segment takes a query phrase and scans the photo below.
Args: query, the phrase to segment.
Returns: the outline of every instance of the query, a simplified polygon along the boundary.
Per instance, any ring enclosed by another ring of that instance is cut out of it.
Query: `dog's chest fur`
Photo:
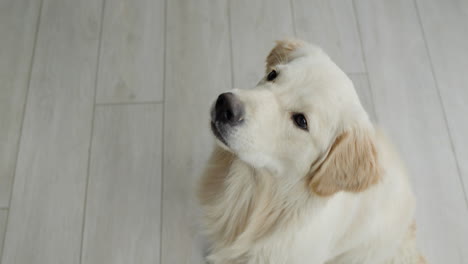
[[[268,255],[276,261],[293,256],[302,256],[306,254],[318,259],[325,259],[331,243],[337,242],[331,240],[332,236],[324,233],[328,230],[343,232],[342,230],[336,230],[336,226],[348,226],[350,217],[335,214],[344,214],[338,206],[346,206],[347,202],[334,199],[333,204],[328,203],[325,198],[313,202],[309,199],[305,182],[299,182],[291,186],[285,186],[286,182],[254,170],[227,152],[217,149],[203,180],[200,196],[205,212],[206,233],[214,241],[212,258],[217,259],[232,259],[244,260],[240,263],[244,263],[248,258],[251,263],[260,263],[266,259],[254,260],[259,256]],[[312,236],[322,237],[314,241],[302,241]],[[352,212],[348,206],[347,213]],[[329,242],[322,239],[329,238]],[[317,253],[322,252],[323,257]]]
[[[382,214],[382,208],[375,208],[386,204],[379,200],[385,196],[389,197],[385,192],[389,183],[382,184],[364,194],[339,193],[329,198],[313,197],[305,190],[307,184],[299,182],[294,185],[288,186],[278,178],[254,170],[228,152],[217,148],[203,177],[199,195],[205,215],[206,234],[214,242],[209,259],[214,263],[322,263],[335,257],[358,245],[371,241],[372,237],[379,236],[379,230],[385,231],[383,242],[395,247],[399,237],[403,236],[405,227],[392,227],[395,232],[388,232],[388,226],[396,222],[409,222],[411,213],[400,216],[407,219],[389,219],[386,213]],[[390,215],[401,215],[391,212],[386,212]]]

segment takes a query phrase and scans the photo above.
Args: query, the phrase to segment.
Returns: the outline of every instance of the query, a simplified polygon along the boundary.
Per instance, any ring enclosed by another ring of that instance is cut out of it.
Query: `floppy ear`
[[[369,131],[357,130],[351,130],[343,133],[337,137],[326,158],[312,174],[309,183],[309,187],[317,194],[323,196],[329,196],[339,191],[358,192],[362,191],[379,181],[380,177],[381,169],[379,165],[373,134]]]
[[[298,48],[304,45],[304,42],[303,42],[299,40],[281,40],[283,41],[278,41],[276,42],[276,46],[272,49],[267,57],[266,62],[266,73],[268,73],[278,64],[286,63],[292,60],[293,59],[291,55],[291,53],[297,49]]]

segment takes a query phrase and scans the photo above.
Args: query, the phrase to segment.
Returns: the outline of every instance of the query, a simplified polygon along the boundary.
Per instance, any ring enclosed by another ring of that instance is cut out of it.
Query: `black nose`
[[[229,93],[224,93],[219,96],[216,102],[215,107],[215,120],[220,122],[225,123],[232,125],[236,125],[242,122],[244,118],[244,105],[237,96],[232,93],[228,92]]]

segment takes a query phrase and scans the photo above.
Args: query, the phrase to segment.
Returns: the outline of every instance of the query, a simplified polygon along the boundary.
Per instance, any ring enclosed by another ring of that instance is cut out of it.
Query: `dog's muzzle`
[[[245,109],[244,105],[236,95],[230,92],[219,95],[214,106],[211,111],[211,127],[213,132],[217,138],[227,145],[226,139],[227,133],[230,129],[241,124],[244,120],[245,114]]]

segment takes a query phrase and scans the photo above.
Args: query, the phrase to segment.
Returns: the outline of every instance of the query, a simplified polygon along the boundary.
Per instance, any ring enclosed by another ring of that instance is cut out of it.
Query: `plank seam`
[[[235,81],[234,64],[233,59],[234,61],[233,50],[232,30],[231,19],[231,4],[230,0],[227,4],[227,17],[228,27],[229,43],[230,57],[230,61],[231,81],[231,88],[234,88],[235,86]]]
[[[102,0],[101,9],[101,22],[100,20],[97,48],[97,56],[94,85],[94,92],[92,102],[92,113],[90,133],[90,137],[88,150],[87,172],[86,177],[85,188],[83,206],[83,211],[81,237],[81,241],[79,251],[79,263],[81,264],[83,259],[84,235],[85,235],[86,219],[87,206],[88,194],[89,181],[90,175],[91,159],[93,140],[96,106],[96,99],[99,74],[99,68],[101,56],[102,36],[103,26],[104,22],[105,6],[106,0]]]
[[[464,196],[465,200],[465,204],[468,210],[468,198],[467,193],[459,164],[458,157],[455,150],[455,146],[452,138],[452,134],[450,128],[447,117],[447,115],[440,91],[439,83],[436,76],[432,58],[430,54],[429,46],[428,45],[426,35],[420,14],[418,5],[416,0],[412,0],[415,7],[415,11],[421,31],[424,42],[426,54],[430,63],[430,68],[432,76],[433,81],[435,86],[439,102],[442,110],[442,114],[449,138],[450,146],[452,153],[453,153],[457,171],[459,180],[461,183],[462,189]]]
[[[164,3],[164,41],[163,71],[163,75],[162,86],[163,84],[162,97],[163,102],[162,111],[162,115],[161,119],[162,123],[161,128],[162,129],[161,136],[161,167],[160,174],[161,172],[160,199],[160,229],[159,234],[160,238],[159,245],[159,263],[162,263],[163,247],[163,224],[164,218],[163,214],[164,202],[163,203],[164,195],[164,181],[165,175],[164,171],[165,155],[165,120],[165,111],[166,105],[165,101],[166,91],[167,83],[166,85],[167,49],[167,18],[168,4],[168,0],[165,0]]]
[[[289,1],[290,5],[290,9],[292,22],[293,30],[294,37],[297,38],[296,20],[296,18],[294,9],[294,5],[293,0],[291,0]]]
[[[27,86],[23,108],[22,119],[20,128],[19,132],[20,134],[18,138],[17,145],[17,150],[15,162],[14,167],[14,174],[10,188],[10,198],[8,204],[9,208],[11,209],[11,204],[13,196],[13,192],[15,183],[17,168],[18,161],[20,153],[20,145],[23,133],[23,129],[25,121],[28,100],[31,83],[31,80],[34,63],[35,56],[40,25],[44,0],[41,0],[38,12],[38,15],[33,44],[33,47],[29,69]],[[4,226],[5,232],[4,237],[0,239],[3,239],[3,246],[0,252],[4,253],[4,251],[6,244],[6,234],[10,218],[10,214],[11,210],[8,209],[7,217],[5,223],[5,228]],[[0,255],[0,263],[3,263],[3,259],[5,254]]]
[[[352,4],[355,22],[356,22],[356,27],[359,39],[359,44],[361,51],[361,56],[362,58],[365,71],[367,83],[368,83],[369,91],[371,98],[371,103],[372,111],[374,112],[375,116],[375,122],[378,124],[379,120],[375,105],[375,99],[374,92],[372,88],[372,85],[370,81],[369,74],[366,57],[365,56],[364,47],[362,37],[361,26],[358,18],[358,14],[356,6],[355,0],[352,0]]]
[[[148,101],[130,102],[116,102],[102,103],[98,103],[94,104],[97,106],[101,106],[101,107],[105,106],[122,105],[145,105],[158,104],[162,104],[163,102],[163,100],[159,100],[157,101]]]

